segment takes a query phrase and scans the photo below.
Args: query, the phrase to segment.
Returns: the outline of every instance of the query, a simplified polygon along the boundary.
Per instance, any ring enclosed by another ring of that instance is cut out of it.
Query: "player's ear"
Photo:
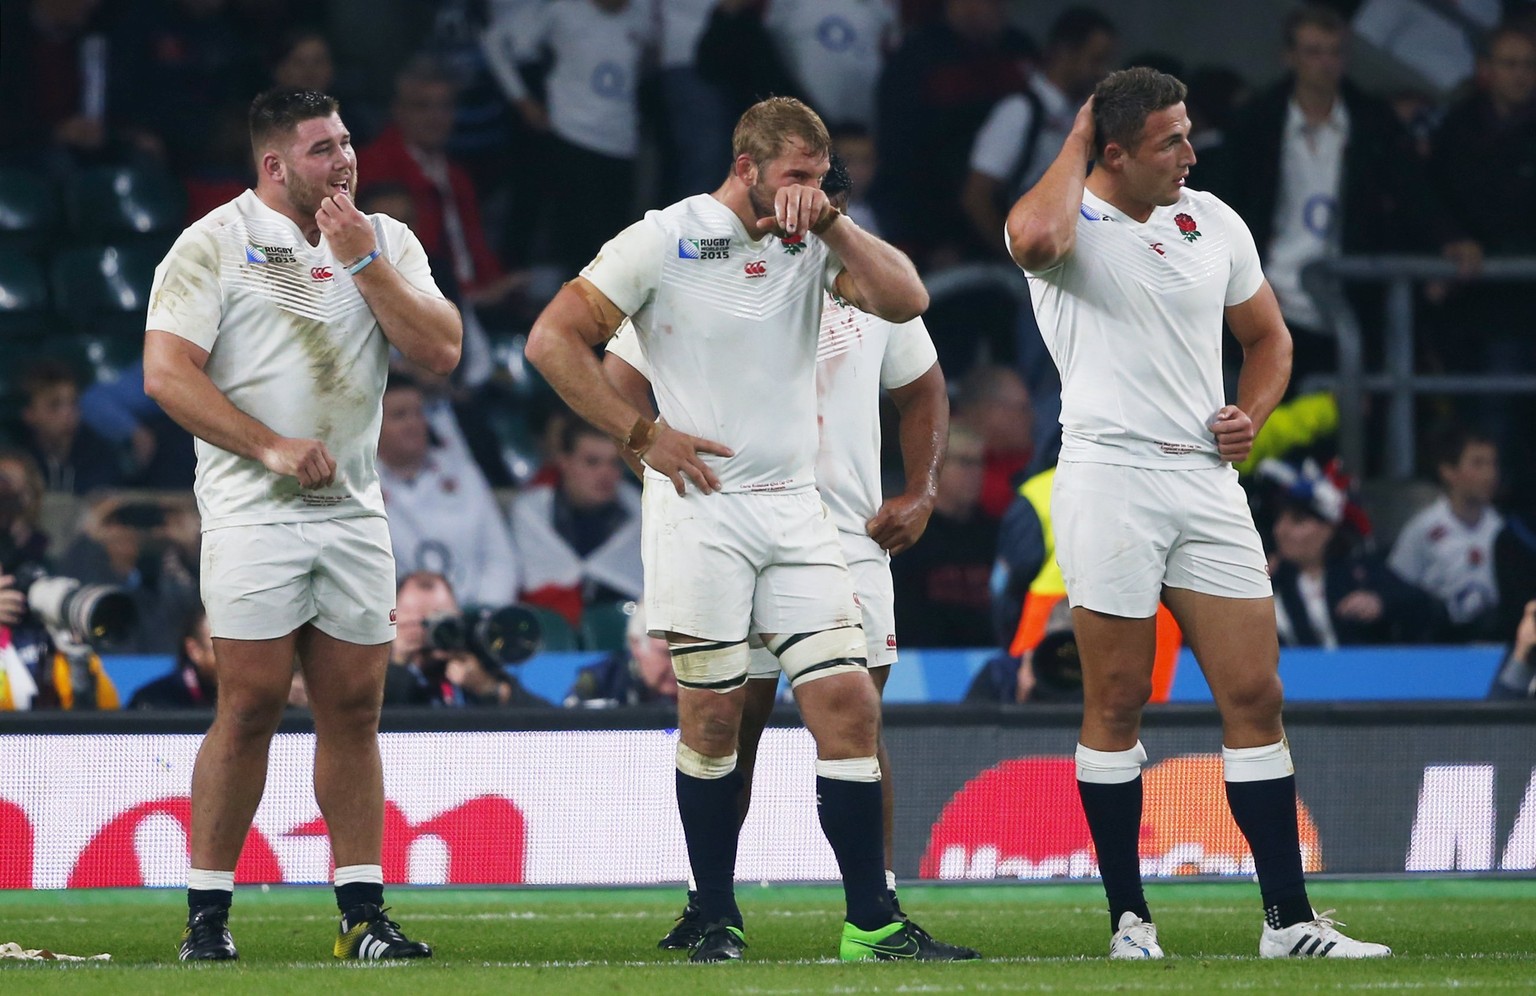
[[[284,181],[286,173],[283,161],[276,151],[268,148],[261,153],[258,164],[258,171],[261,176],[279,183]]]
[[[758,169],[757,165],[748,154],[744,153],[736,157],[733,163],[733,172],[736,178],[747,186],[754,186],[758,179]]]

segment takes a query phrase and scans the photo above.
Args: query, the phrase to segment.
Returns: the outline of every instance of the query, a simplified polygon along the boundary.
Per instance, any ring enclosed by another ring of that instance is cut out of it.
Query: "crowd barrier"
[[[387,881],[424,884],[595,885],[680,882],[687,872],[684,843],[673,800],[674,717],[667,710],[640,709],[491,712],[416,711],[386,716],[382,744],[387,802],[383,862]],[[1528,704],[1294,706],[1287,730],[1297,768],[1304,858],[1312,871],[1347,873],[1528,873],[1536,869],[1536,715]],[[30,714],[0,716],[0,888],[179,886],[186,882],[190,774],[206,714]],[[1090,878],[1096,867],[1076,791],[1072,755],[1079,715],[1072,707],[893,707],[889,709],[885,735],[898,785],[895,870],[902,878],[985,881]],[[1148,750],[1142,860],[1147,877],[1251,875],[1252,861],[1223,801],[1219,719],[1210,707],[1168,705],[1150,709],[1143,739]],[[837,872],[814,813],[813,743],[787,710],[776,715],[759,756],[755,793],[737,868],[743,881],[830,880]],[[312,791],[313,739],[306,716],[293,714],[274,740],[267,789],[236,873],[242,883],[321,883],[330,880],[330,854]]]

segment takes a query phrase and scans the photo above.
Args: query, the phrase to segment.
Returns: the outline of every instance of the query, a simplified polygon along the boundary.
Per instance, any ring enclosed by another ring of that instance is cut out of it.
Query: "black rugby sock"
[[[1129,911],[1149,923],[1152,919],[1144,896],[1139,863],[1139,840],[1143,800],[1142,779],[1139,774],[1134,780],[1119,783],[1077,782],[1084,811],[1095,846],[1100,873],[1109,907],[1111,931],[1117,930],[1122,913]]]
[[[1276,929],[1312,920],[1313,912],[1306,890],[1299,840],[1295,780],[1294,776],[1256,781],[1225,781],[1226,795],[1235,821],[1249,843],[1259,880],[1267,925]]]
[[[703,923],[710,924],[723,920],[739,929],[744,925],[734,895],[734,875],[739,837],[737,802],[743,776],[736,769],[720,779],[702,779],[678,770],[676,774],[676,789],[680,818],[683,826],[690,864],[697,885],[697,903]]]
[[[875,930],[889,925],[897,919],[891,900],[893,894],[886,888],[882,832],[882,791],[880,782],[858,782],[818,776],[816,780],[819,820],[839,866],[844,884],[848,921],[861,930]]]

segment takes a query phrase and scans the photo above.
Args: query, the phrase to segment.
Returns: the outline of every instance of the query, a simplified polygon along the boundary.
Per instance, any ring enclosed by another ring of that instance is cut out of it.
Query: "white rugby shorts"
[[[201,553],[201,593],[213,637],[257,641],[285,636],[308,622],[335,639],[360,645],[388,644],[394,640],[395,569],[387,522],[382,516],[358,516],[338,519],[219,527],[203,533]]]
[[[1117,616],[1143,618],[1155,615],[1164,585],[1218,596],[1244,599],[1269,597],[1272,593],[1265,555],[1236,471],[1228,465],[1199,469],[1165,470],[1095,463],[1061,462],[1055,476],[1051,506],[1057,553],[1071,605]]]
[[[642,539],[647,625],[653,636],[671,632],[724,643],[745,640],[749,632],[776,634],[812,632],[860,624],[851,578],[828,513],[814,488],[790,493],[719,493],[704,495],[694,490],[679,498],[669,482],[646,479],[643,494]]]
[[[861,611],[867,647],[867,664],[870,668],[885,667],[895,663],[898,657],[894,621],[894,593],[888,555],[867,535],[861,537],[839,532],[843,552],[849,568],[858,605]],[[750,648],[749,677],[756,679],[776,678],[781,670],[776,657],[754,638],[749,641]]]

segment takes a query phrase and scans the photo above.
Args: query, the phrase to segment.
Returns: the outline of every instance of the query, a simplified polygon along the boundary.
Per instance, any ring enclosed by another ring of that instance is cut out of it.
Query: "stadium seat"
[[[624,650],[627,644],[627,630],[635,609],[635,603],[630,601],[593,604],[586,608],[581,619],[580,634],[583,649],[613,652]]]
[[[59,228],[59,206],[54,185],[47,176],[33,171],[14,167],[0,167],[0,250],[33,252],[51,247]]]
[[[168,173],[135,167],[99,167],[83,171],[69,186],[67,198],[72,226],[79,238],[99,242],[119,242],[129,238],[147,238],[167,246],[185,224],[186,193],[178,181]]]
[[[47,282],[40,266],[30,258],[22,254],[0,251],[0,335],[10,339],[19,336],[42,336],[49,330],[51,317]]]
[[[69,328],[77,334],[142,336],[150,289],[159,254],[140,247],[123,245],[115,246],[68,249],[58,254],[53,263],[52,278],[55,301]]]
[[[534,605],[524,604],[520,607],[527,609],[537,618],[541,628],[541,651],[570,651],[579,649],[579,643],[576,631],[563,616],[549,609]]]

